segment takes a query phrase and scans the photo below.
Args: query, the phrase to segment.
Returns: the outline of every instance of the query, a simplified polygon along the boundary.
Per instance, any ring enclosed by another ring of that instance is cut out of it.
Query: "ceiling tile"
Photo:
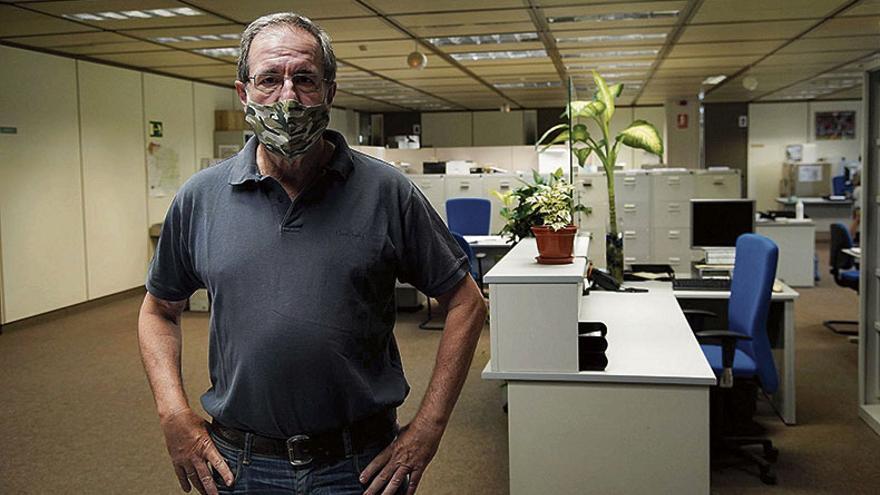
[[[165,72],[190,78],[206,79],[221,78],[225,81],[234,81],[236,77],[236,66],[229,64],[211,64],[207,65],[198,65],[178,67],[167,67],[162,70]]]
[[[457,36],[499,34],[530,32],[535,32],[535,26],[531,21],[515,22],[496,22],[491,20],[483,22],[476,22],[469,24],[454,25],[430,27],[424,27],[408,28],[412,33],[422,38]]]
[[[415,47],[414,42],[409,40],[396,40],[394,41],[362,41],[334,42],[333,46],[336,56],[343,59],[348,58],[380,56],[405,56],[411,52]]]
[[[155,51],[160,48],[156,44],[139,41],[130,41],[115,43],[90,44],[90,43],[53,48],[55,50],[76,55],[88,55],[143,52]]]
[[[796,53],[823,52],[829,51],[862,50],[880,49],[880,34],[873,36],[850,36],[835,38],[819,38],[799,39],[790,44],[778,52],[779,54]]]
[[[841,16],[853,16],[876,15],[880,15],[880,0],[862,0],[862,1],[841,14]]]
[[[693,43],[719,41],[739,41],[762,40],[784,40],[796,36],[810,27],[816,21],[804,20],[793,20],[789,21],[777,21],[719,24],[703,25],[689,25],[684,28],[678,43]]]
[[[755,54],[748,56],[712,57],[666,58],[661,65],[662,68],[693,68],[698,67],[709,68],[738,66],[743,67],[761,58]]]
[[[549,22],[550,18],[591,16],[603,14],[633,13],[659,11],[682,11],[687,3],[683,1],[653,1],[649,2],[638,2],[590,4],[575,6],[544,8],[542,11],[552,32],[557,35],[559,31],[582,30],[599,30],[617,28],[640,28],[664,26],[674,26],[678,21],[678,17],[661,17],[652,19],[612,20],[595,20],[589,19],[570,22]]]
[[[397,14],[431,12],[456,12],[474,10],[476,6],[480,9],[522,8],[524,3],[520,0],[481,0],[479,3],[472,0],[445,0],[439,2],[435,0],[411,0],[406,2],[402,2],[398,0],[370,0],[370,4],[385,14]]]
[[[53,17],[8,5],[0,5],[0,38],[31,35],[94,31],[95,29],[62,19],[58,19]]]
[[[876,35],[880,34],[880,16],[870,16],[868,17],[855,17],[837,18],[831,19],[806,35],[807,38],[834,36],[845,36]]]
[[[352,58],[346,59],[346,63],[364,69],[375,71],[381,71],[389,69],[408,69],[406,55],[389,57]],[[452,67],[449,63],[437,56],[432,54],[428,54],[426,67],[434,68],[443,67]]]
[[[341,41],[350,41],[389,40],[406,38],[406,36],[383,21],[377,18],[361,18],[359,19],[330,19],[320,22],[321,26],[327,31],[334,42]]]
[[[366,16],[371,13],[356,2],[349,0],[298,0],[294,2],[287,0],[264,0],[244,2],[240,0],[188,0],[196,7],[213,12],[241,23],[248,23],[263,15],[279,12],[288,12],[292,10],[317,21],[321,24],[320,19],[339,17]]]
[[[676,44],[666,57],[670,58],[679,58],[701,56],[725,56],[748,55],[763,55],[779,47],[784,42],[780,40],[778,41],[756,41],[734,42],[719,42],[715,43],[707,42],[702,43]]]
[[[95,58],[112,62],[138,67],[153,68],[209,64],[213,61],[209,58],[185,52],[173,50],[163,50],[162,51],[126,54],[97,55]]]
[[[724,23],[740,21],[750,21],[784,19],[823,18],[842,4],[842,0],[798,0],[796,6],[788,1],[746,0],[705,0],[694,16],[690,24],[715,23]]]
[[[151,0],[147,8],[142,0],[67,0],[32,3],[29,7],[42,12],[59,16],[82,13],[115,12],[133,10],[179,8],[190,7],[186,4],[173,0]],[[142,19],[133,19],[117,20],[109,19],[97,21],[93,20],[81,20],[77,22],[103,29],[116,30],[120,29],[151,28],[169,26],[185,26],[222,23],[226,21],[206,13],[201,15],[189,16],[184,15],[171,17],[154,17]]]
[[[50,48],[88,44],[114,43],[126,41],[131,41],[131,39],[111,32],[93,31],[94,32],[70,34],[59,34],[39,36],[14,37],[5,39],[12,42],[23,44],[29,46],[43,48]]]

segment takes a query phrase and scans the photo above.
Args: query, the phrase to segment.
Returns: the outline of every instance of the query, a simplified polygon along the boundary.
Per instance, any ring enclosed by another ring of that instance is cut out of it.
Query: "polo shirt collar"
[[[231,168],[228,180],[229,185],[239,185],[251,181],[260,181],[266,177],[259,174],[256,162],[256,152],[259,141],[254,135],[247,142],[242,150],[233,158],[234,162]],[[326,167],[327,171],[335,174],[342,180],[347,179],[353,168],[351,151],[342,135],[334,130],[326,130],[322,137],[336,146],[334,152]]]

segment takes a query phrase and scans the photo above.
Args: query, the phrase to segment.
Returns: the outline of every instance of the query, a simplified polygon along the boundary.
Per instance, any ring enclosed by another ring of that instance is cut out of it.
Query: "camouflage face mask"
[[[318,105],[307,107],[295,100],[282,100],[269,105],[264,105],[248,100],[244,119],[249,123],[260,143],[270,151],[291,160],[301,156],[316,142],[320,139],[329,122],[329,106],[323,103]]]

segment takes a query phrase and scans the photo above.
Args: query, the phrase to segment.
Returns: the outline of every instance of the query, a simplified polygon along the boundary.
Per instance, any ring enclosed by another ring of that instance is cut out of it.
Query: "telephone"
[[[592,287],[612,292],[624,292],[639,293],[648,292],[649,289],[628,287],[623,287],[609,274],[599,269],[595,269],[593,265],[590,264],[587,271],[587,279],[592,282]],[[584,292],[587,292],[587,287],[585,285]]]

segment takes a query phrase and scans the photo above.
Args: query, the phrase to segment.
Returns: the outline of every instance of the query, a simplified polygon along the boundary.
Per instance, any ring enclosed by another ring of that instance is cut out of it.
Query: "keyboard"
[[[730,279],[697,279],[673,279],[673,290],[690,291],[730,291]]]

